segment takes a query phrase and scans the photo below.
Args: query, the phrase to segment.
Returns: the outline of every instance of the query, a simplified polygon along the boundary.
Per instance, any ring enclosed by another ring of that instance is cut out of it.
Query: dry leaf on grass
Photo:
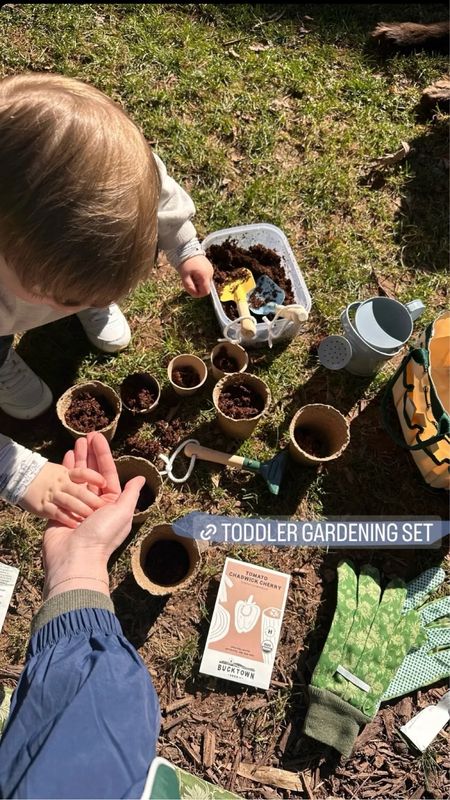
[[[387,167],[400,162],[404,160],[412,152],[410,145],[406,142],[402,140],[401,146],[398,150],[393,153],[389,154],[373,159],[372,160],[372,165],[381,168]]]
[[[373,268],[371,274],[376,284],[378,289],[379,295],[387,297],[392,299],[396,299],[395,284],[394,282],[384,277],[379,275]]]

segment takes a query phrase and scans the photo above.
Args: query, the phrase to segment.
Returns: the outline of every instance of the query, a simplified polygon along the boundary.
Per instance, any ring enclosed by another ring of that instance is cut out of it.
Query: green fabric
[[[419,608],[429,596],[441,586],[446,576],[443,567],[432,567],[422,573],[407,584],[407,593],[403,609],[404,613],[410,610]]]
[[[395,577],[382,592],[379,572],[372,566],[364,566],[358,577],[351,562],[344,561],[338,565],[338,589],[336,610],[326,642],[311,681],[311,688],[325,690],[365,716],[365,722],[373,718],[379,706],[380,699],[407,653],[424,641],[419,616],[415,610],[402,613],[407,592],[405,583]],[[312,691],[312,702],[304,725],[310,736],[326,743],[330,736],[336,737],[317,722],[317,699]],[[355,685],[336,670],[340,666],[367,685],[367,690]],[[334,745],[340,752],[348,754],[349,743],[347,739],[343,746]],[[321,695],[321,701],[326,702],[326,695]]]
[[[319,738],[316,734],[320,730],[320,741],[333,747],[345,756],[349,756],[352,750],[354,742],[358,734],[360,727],[370,721],[368,717],[348,703],[325,689],[319,689],[313,686],[309,686],[310,704],[303,731],[312,738]]]
[[[144,789],[143,800],[240,800],[239,796],[189,773],[162,759],[157,759],[158,763],[151,786]],[[150,788],[150,794],[147,793]]]
[[[442,679],[450,677],[450,596],[441,597],[431,602],[424,602],[429,596],[445,580],[445,571],[441,568],[432,568],[421,575],[408,585],[408,592],[403,611],[408,613],[412,608],[418,611],[426,638],[420,647],[407,654],[398,670],[381,698],[381,702],[405,695],[433,684]]]
[[[205,781],[198,777],[178,768],[176,768],[180,784],[180,796],[181,800],[239,800],[238,796],[222,788]]]
[[[114,614],[114,606],[112,601],[109,596],[100,592],[87,589],[76,589],[60,593],[45,601],[34,617],[31,624],[31,635],[33,635],[44,625],[56,617],[63,613],[83,608],[101,608],[110,611]]]

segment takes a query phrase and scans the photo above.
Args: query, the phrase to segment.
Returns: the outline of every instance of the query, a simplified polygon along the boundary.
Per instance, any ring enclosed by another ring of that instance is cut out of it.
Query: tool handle
[[[242,335],[246,338],[250,338],[256,335],[256,322],[250,315],[250,311],[247,299],[244,297],[242,298],[236,298],[236,302],[238,311],[240,317],[246,317],[240,321]]]
[[[183,451],[187,457],[196,456],[200,459],[219,464],[240,469],[242,469],[244,464],[244,457],[229,454],[224,452],[211,449],[198,444],[188,443]]]

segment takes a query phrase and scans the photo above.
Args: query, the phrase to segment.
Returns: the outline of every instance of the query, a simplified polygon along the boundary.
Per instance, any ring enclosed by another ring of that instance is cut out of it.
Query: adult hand
[[[199,298],[210,294],[210,286],[213,275],[213,267],[210,261],[203,255],[197,255],[185,260],[178,268],[179,273],[184,287],[191,296]]]
[[[122,492],[109,445],[103,435],[95,432],[84,439],[77,440],[74,450],[67,453],[63,462],[66,468],[84,469],[86,464],[99,472],[106,480],[98,498],[103,505],[74,529],[57,522],[50,522],[44,535],[43,544],[43,557],[46,576],[44,595],[46,599],[59,593],[72,589],[87,588],[109,594],[107,566],[109,557],[124,540],[131,529],[133,515],[140,491],[145,482],[144,477],[136,477],[129,481]]]

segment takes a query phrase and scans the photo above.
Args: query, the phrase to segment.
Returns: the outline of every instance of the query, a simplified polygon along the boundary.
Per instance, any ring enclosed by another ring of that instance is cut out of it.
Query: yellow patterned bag
[[[383,403],[383,415],[385,427],[397,443],[409,450],[426,483],[435,488],[450,490],[450,312],[443,312],[425,331],[416,348],[410,351],[389,383]],[[405,441],[400,440],[388,425],[385,411],[391,388]]]

